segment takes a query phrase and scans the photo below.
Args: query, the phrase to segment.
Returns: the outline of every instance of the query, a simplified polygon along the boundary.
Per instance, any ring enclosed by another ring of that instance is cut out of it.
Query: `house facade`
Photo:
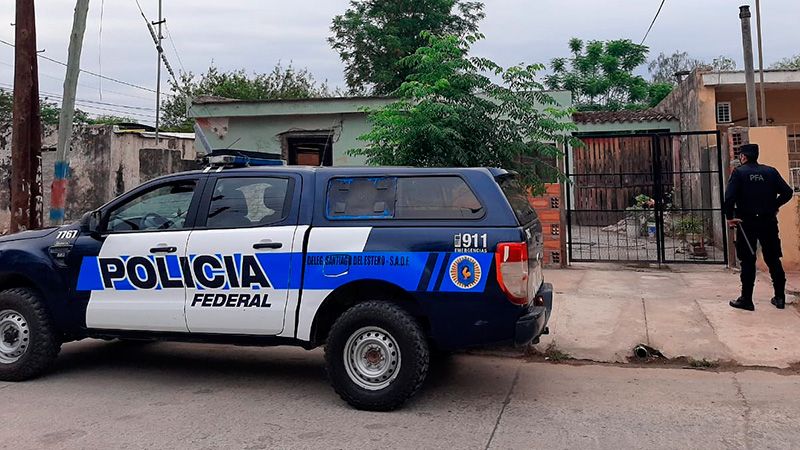
[[[687,131],[708,130],[716,130],[727,131],[733,127],[746,127],[748,123],[745,75],[743,71],[717,72],[699,69],[686,76],[673,91],[655,108],[659,111],[672,114],[679,118],[681,130]],[[791,168],[800,168],[800,70],[767,70],[764,74],[764,87],[766,107],[765,124],[759,117],[759,124],[770,126],[786,126],[789,149],[789,163]],[[741,142],[733,141],[733,145],[737,146]],[[760,96],[757,101],[760,108]]]

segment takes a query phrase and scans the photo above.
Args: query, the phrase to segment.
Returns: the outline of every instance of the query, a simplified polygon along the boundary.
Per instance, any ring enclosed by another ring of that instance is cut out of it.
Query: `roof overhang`
[[[702,74],[703,85],[721,90],[737,90],[744,89],[745,85],[745,71],[731,71],[729,72],[710,72]],[[765,89],[800,89],[800,70],[764,70],[764,79]],[[756,83],[759,83],[759,73],[756,71]]]
[[[189,116],[195,118],[238,117],[314,115],[345,114],[363,114],[365,109],[379,108],[390,103],[395,100],[387,97],[342,97],[277,100],[247,101],[206,97],[197,99],[192,104],[189,109]]]

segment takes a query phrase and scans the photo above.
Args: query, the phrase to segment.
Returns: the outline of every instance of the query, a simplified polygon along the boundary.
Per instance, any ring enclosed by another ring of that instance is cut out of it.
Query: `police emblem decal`
[[[450,277],[453,284],[462,289],[470,289],[478,285],[481,279],[482,271],[479,262],[473,257],[467,255],[463,255],[454,259],[451,264],[449,270]]]

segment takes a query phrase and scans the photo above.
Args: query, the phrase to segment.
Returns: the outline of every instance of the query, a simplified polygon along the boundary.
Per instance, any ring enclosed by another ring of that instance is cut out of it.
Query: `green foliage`
[[[350,151],[354,155],[365,155],[369,164],[435,167],[500,167],[519,171],[523,185],[535,189],[541,186],[543,179],[557,172],[552,163],[560,154],[559,145],[577,145],[569,133],[576,128],[569,120],[571,111],[560,108],[551,97],[542,91],[543,87],[537,80],[536,73],[542,65],[521,65],[504,69],[488,59],[468,56],[470,46],[483,36],[473,34],[463,38],[453,35],[439,37],[425,32],[428,44],[400,62],[409,72],[408,78],[395,93],[398,100],[380,109],[369,111],[372,130],[359,138],[367,143],[366,147]],[[492,74],[502,80],[498,85],[486,74]]]
[[[101,115],[89,120],[91,124],[100,125],[117,125],[123,123],[137,123],[138,121],[132,118],[112,115]]]
[[[59,118],[61,110],[57,103],[48,101],[46,97],[40,101],[40,115],[42,124],[45,125],[57,126],[59,123]],[[86,112],[79,109],[75,109],[73,117],[73,124],[91,124],[92,120]]]
[[[687,236],[691,234],[703,234],[705,226],[702,218],[690,214],[682,217],[675,222],[673,229],[674,234],[682,239],[686,239]]]
[[[478,31],[478,23],[484,18],[483,3],[476,1],[454,0],[394,0],[390,1],[368,0],[351,0],[349,9],[343,14],[334,17],[331,28],[332,35],[328,40],[333,49],[337,51],[345,65],[346,82],[352,93],[364,93],[369,91],[376,95],[387,95],[395,91],[406,79],[411,69],[408,65],[399,63],[402,59],[415,53],[418,48],[425,46],[428,42],[421,34],[425,31],[435,35],[454,35],[463,37]]]
[[[653,82],[648,87],[648,98],[647,102],[649,107],[654,107],[659,104],[662,100],[670,94],[674,88],[674,85],[669,83],[663,83]]]
[[[770,69],[783,70],[800,70],[800,54],[790,57],[784,58],[774,63],[770,67]]]
[[[613,110],[642,108],[648,103],[649,85],[643,77],[633,74],[634,70],[646,62],[648,48],[626,39],[603,41],[589,41],[585,43],[581,39],[574,38],[569,41],[571,56],[567,58],[556,58],[551,61],[552,73],[545,78],[545,84],[550,89],[572,91],[575,107],[580,110]]]
[[[161,119],[163,129],[170,131],[191,131],[193,127],[193,120],[187,117],[187,98],[202,96],[215,96],[243,100],[295,99],[301,98],[324,97],[332,95],[326,83],[319,84],[307,69],[296,69],[292,65],[284,66],[279,62],[270,73],[255,73],[250,75],[243,69],[227,72],[223,72],[212,65],[206,73],[196,76],[192,73],[182,73],[180,77],[180,87],[171,81],[171,87],[175,95],[163,101]]]

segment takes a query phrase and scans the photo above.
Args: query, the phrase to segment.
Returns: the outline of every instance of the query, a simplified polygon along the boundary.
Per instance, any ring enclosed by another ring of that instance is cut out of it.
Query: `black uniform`
[[[755,252],[760,242],[764,259],[768,267],[772,279],[776,297],[785,298],[786,277],[780,261],[782,254],[778,230],[777,213],[780,207],[789,202],[793,194],[792,190],[776,169],[753,161],[736,168],[731,175],[725,195],[724,209],[727,219],[738,218],[742,220],[741,226],[737,229],[736,248],[741,265],[742,299],[751,301],[756,275],[756,255],[750,250],[742,232],[746,235]]]

